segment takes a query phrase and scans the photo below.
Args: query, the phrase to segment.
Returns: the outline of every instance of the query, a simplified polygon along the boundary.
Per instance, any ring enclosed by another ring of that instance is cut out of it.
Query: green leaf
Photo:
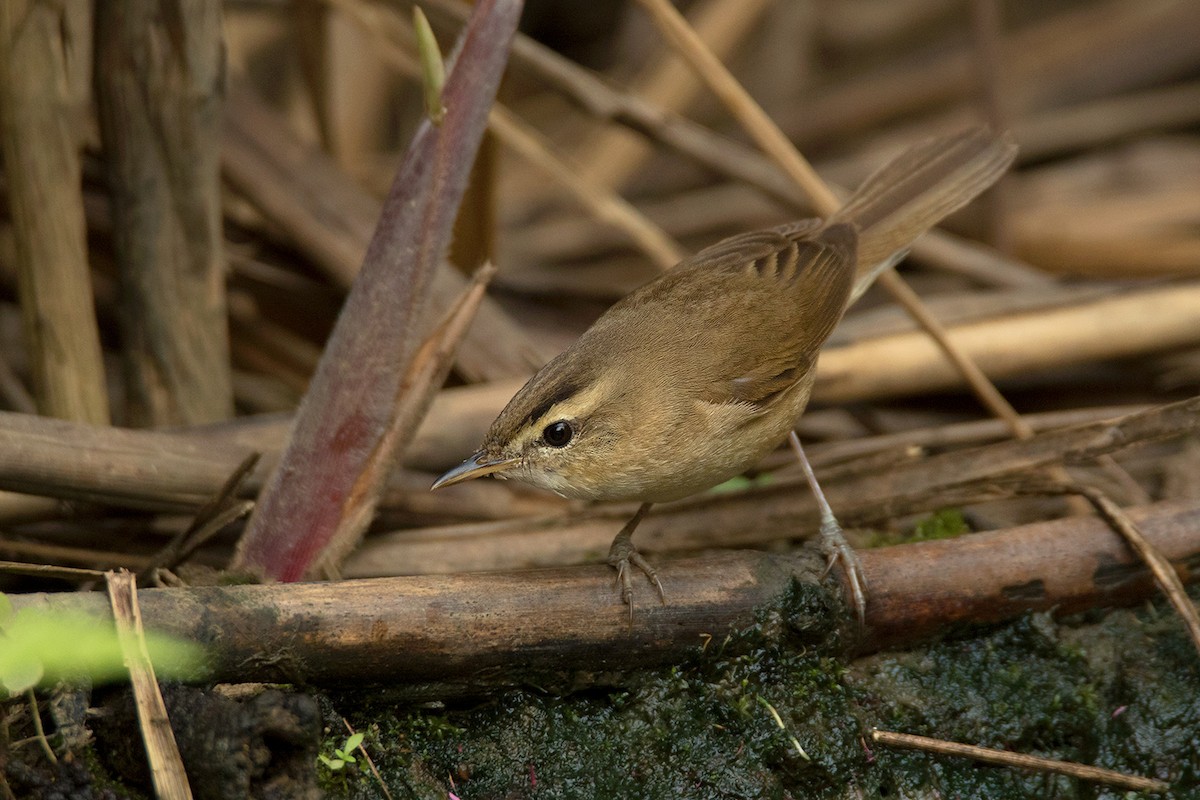
[[[350,752],[358,748],[364,739],[364,734],[360,732],[359,733],[355,733],[347,738],[344,747],[345,751]]]
[[[11,697],[37,685],[42,679],[44,672],[41,662],[35,658],[17,658],[4,658],[4,664],[0,666],[0,682]]]
[[[426,112],[435,125],[440,125],[444,121],[446,110],[441,96],[446,82],[444,62],[436,38],[428,21],[421,9],[414,5],[413,10],[413,21],[421,67]]]
[[[22,685],[36,669],[40,672],[35,681],[60,679],[85,674],[98,683],[123,678],[128,674],[113,623],[79,612],[53,612],[42,609],[24,608],[12,615],[4,629],[4,646],[0,648],[0,680],[11,691],[15,685]],[[203,661],[203,650],[200,645],[148,631],[146,635],[147,647],[159,678],[182,678],[198,675]]]

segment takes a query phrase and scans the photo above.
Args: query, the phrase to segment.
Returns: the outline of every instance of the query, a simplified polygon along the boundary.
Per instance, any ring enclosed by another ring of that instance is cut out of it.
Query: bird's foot
[[[839,523],[830,515],[822,521],[819,536],[820,546],[827,558],[826,575],[840,561],[846,577],[852,602],[860,624],[864,624],[867,598],[867,585],[859,557],[847,541]]]
[[[620,587],[621,600],[628,607],[630,624],[632,624],[634,607],[631,571],[635,567],[644,573],[657,589],[661,600],[665,605],[665,593],[655,570],[646,560],[632,543],[631,537],[619,534],[614,540],[607,559],[608,563],[617,570],[617,581]]]

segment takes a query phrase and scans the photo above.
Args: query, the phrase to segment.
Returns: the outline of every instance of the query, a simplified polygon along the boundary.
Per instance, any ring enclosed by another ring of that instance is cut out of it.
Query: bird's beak
[[[437,479],[431,487],[431,491],[442,487],[509,469],[518,459],[491,456],[485,451],[481,450],[468,458],[461,464],[451,469]]]

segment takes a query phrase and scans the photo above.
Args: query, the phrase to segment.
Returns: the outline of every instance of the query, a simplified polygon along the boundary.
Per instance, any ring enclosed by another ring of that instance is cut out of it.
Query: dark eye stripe
[[[554,406],[559,403],[563,402],[576,394],[580,388],[577,385],[568,383],[562,386],[547,399],[534,408],[526,418],[525,422],[530,425],[536,422],[542,417]]]

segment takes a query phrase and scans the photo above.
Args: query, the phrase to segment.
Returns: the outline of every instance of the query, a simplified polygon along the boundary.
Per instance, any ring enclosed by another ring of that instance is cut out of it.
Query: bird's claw
[[[644,573],[657,589],[661,601],[665,606],[665,593],[656,571],[627,538],[618,537],[610,550],[608,563],[617,570],[617,582],[620,587],[621,600],[628,607],[630,624],[632,624],[634,607],[631,571],[631,565]]]
[[[827,558],[826,568],[822,575],[823,580],[838,562],[842,563],[849,589],[849,593],[860,624],[865,624],[865,617],[867,597],[867,584],[858,555],[848,543],[839,524],[833,518],[822,522],[820,533],[820,545]]]

